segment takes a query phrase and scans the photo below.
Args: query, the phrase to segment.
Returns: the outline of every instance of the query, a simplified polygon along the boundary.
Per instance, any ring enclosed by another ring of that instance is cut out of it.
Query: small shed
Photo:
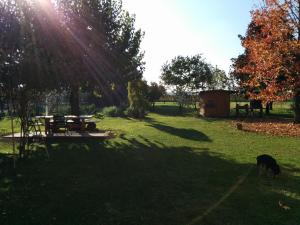
[[[203,91],[199,93],[200,100],[199,107],[200,105],[199,113],[201,116],[206,117],[229,117],[230,113],[230,97],[231,91],[223,90],[213,90],[209,91]]]

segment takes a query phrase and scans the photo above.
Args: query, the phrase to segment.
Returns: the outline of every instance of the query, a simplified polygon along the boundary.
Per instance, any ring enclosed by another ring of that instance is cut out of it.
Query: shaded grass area
[[[189,107],[183,107],[181,110],[176,102],[164,102],[166,103],[161,102],[157,102],[155,105],[154,112],[160,114],[160,115],[176,117],[189,116],[196,115],[195,110],[193,105],[192,105]]]
[[[194,129],[179,128],[175,128],[171,126],[165,125],[167,124],[157,123],[153,123],[149,125],[149,126],[161,131],[162,131],[171,135],[180,137],[186,139],[197,141],[206,141],[210,142],[211,140],[209,137],[202,132]]]
[[[300,172],[299,139],[295,138],[272,137],[237,131],[225,120],[205,120],[193,117],[189,112],[183,115],[166,115],[166,109],[174,106],[158,106],[155,113],[149,114],[148,118],[143,121],[123,118],[107,118],[97,124],[100,129],[116,130],[118,138],[104,142],[92,140],[84,142],[47,142],[50,158],[45,157],[45,150],[41,147],[26,160],[18,162],[16,174],[8,167],[12,165],[7,154],[10,145],[0,143],[0,158],[4,160],[5,167],[0,176],[0,224],[84,224],[103,224],[110,225],[121,224],[154,225],[158,224],[173,225],[189,224],[196,218],[195,224],[229,224],[244,225],[261,224],[298,225],[300,218]],[[255,168],[255,156],[263,153],[272,154],[283,168],[283,173],[279,178],[274,180],[267,177],[258,177]],[[239,183],[238,187],[205,217],[201,218],[203,214],[228,193],[231,188]],[[277,205],[280,200],[291,207],[291,211],[285,211]],[[238,183],[244,177],[244,182]]]

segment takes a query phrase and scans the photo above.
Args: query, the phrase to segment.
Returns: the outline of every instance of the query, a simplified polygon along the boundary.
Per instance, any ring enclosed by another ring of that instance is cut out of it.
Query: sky
[[[180,55],[187,56],[198,54],[203,54],[203,57],[210,63],[229,73],[231,62],[231,58],[237,57],[243,50],[238,35],[240,34],[244,35],[251,19],[250,12],[254,6],[258,4],[259,0],[123,0],[123,7],[131,14],[136,14],[136,27],[142,29],[145,33],[141,48],[145,53],[146,70],[144,76],[148,82],[154,81],[158,83],[161,72],[162,65],[176,56]]]

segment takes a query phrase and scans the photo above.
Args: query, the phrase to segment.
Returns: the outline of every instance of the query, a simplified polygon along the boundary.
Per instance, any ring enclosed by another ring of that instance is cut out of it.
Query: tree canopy
[[[236,69],[236,75],[240,76],[241,85],[247,89],[250,98],[261,100],[265,102],[287,100],[295,97],[295,109],[296,114],[295,121],[300,121],[300,115],[299,94],[300,82],[299,65],[300,39],[299,32],[300,28],[299,17],[299,9],[300,1],[289,0],[283,1],[269,0],[264,2],[263,6],[257,9],[252,12],[252,21],[248,28],[246,36],[241,38],[242,44],[245,49],[245,53],[237,58],[234,62],[234,66]]]
[[[164,86],[162,85],[160,85],[154,82],[153,83],[152,81],[148,87],[148,95],[147,93],[149,101],[152,103],[153,109],[155,105],[155,102],[159,100],[160,98],[166,94],[166,90]]]
[[[135,17],[123,10],[121,0],[103,0],[83,1],[79,0],[33,1],[19,1],[9,0],[0,2],[1,19],[0,23],[1,27],[0,40],[1,47],[0,54],[1,84],[7,77],[19,80],[12,83],[16,86],[20,84],[43,90],[63,87],[72,90],[76,101],[76,94],[81,86],[89,86],[90,89],[94,88],[110,101],[121,101],[126,99],[127,93],[126,89],[128,81],[141,78],[144,70],[143,54],[140,50],[140,44],[143,37],[143,31],[134,29]]]
[[[141,79],[144,69],[143,54],[140,50],[140,44],[143,37],[143,31],[135,29],[135,17],[123,10],[121,0],[92,0],[88,1],[76,0],[49,0],[39,1],[8,0],[0,2],[0,92],[10,101],[10,110],[13,105],[20,120],[22,137],[28,137],[29,117],[33,107],[32,103],[44,93],[53,90],[70,90],[71,114],[79,115],[79,92],[82,87],[97,91],[102,97],[115,104],[127,100],[127,81]],[[27,138],[20,138],[20,157],[24,152]]]
[[[221,90],[230,89],[231,87],[231,81],[229,77],[227,75],[225,71],[220,69],[216,66],[211,68],[212,74],[212,80],[208,85],[208,89],[215,90]]]
[[[167,85],[175,86],[184,90],[190,92],[201,89],[206,89],[213,79],[211,70],[210,66],[206,61],[200,54],[195,56],[189,57],[178,56],[171,60],[171,62],[167,62],[162,68],[162,73],[161,78],[163,82]]]
[[[131,116],[137,118],[144,118],[146,114],[146,111],[149,105],[148,106],[149,103],[147,97],[148,89],[147,82],[143,80],[139,79],[138,79],[128,83],[128,93],[129,107],[127,110],[128,116]]]
[[[215,68],[205,60],[202,55],[196,55],[189,57],[177,56],[169,62],[165,63],[162,68],[162,73],[161,78],[164,84],[175,87],[176,89],[190,93],[197,92],[200,90],[215,89],[229,89],[229,79],[226,74],[226,72],[220,69],[216,66]]]

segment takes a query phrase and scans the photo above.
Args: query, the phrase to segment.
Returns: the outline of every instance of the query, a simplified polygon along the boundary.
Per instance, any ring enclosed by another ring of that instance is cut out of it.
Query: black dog
[[[279,166],[274,158],[268,155],[261,155],[257,157],[257,167],[260,168],[264,168],[266,171],[271,170],[272,173],[274,177],[279,174],[281,173],[280,167]]]

